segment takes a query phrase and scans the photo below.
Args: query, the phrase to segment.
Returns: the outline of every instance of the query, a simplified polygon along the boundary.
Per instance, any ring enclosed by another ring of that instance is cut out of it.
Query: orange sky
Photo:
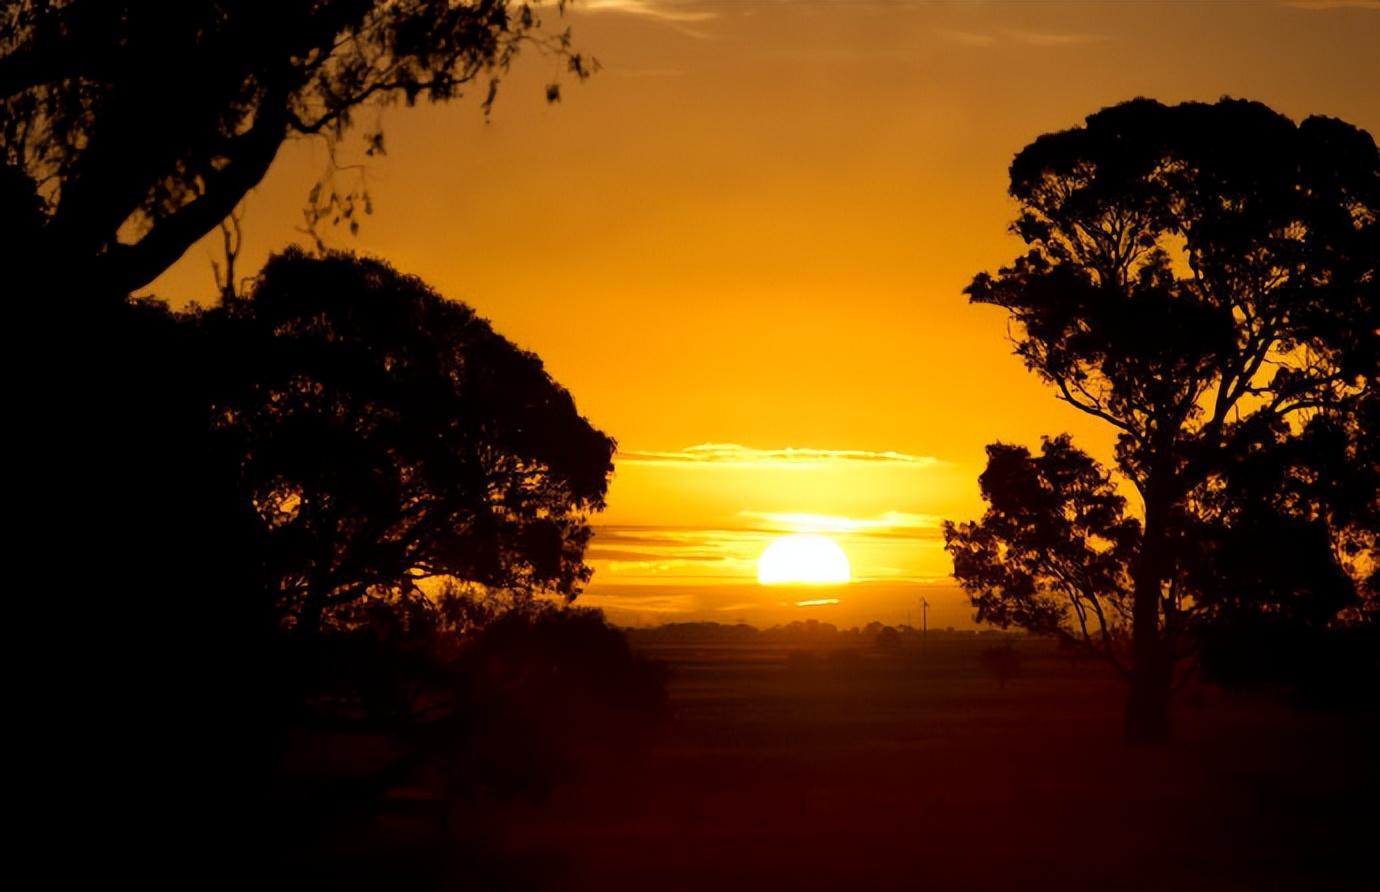
[[[892,0],[586,0],[566,15],[579,48],[598,57],[604,69],[585,84],[566,83],[561,104],[545,106],[540,87],[557,74],[557,62],[531,53],[509,75],[487,124],[473,101],[385,113],[388,155],[365,168],[376,209],[357,237],[336,233],[329,243],[381,257],[475,307],[509,338],[539,354],[592,421],[618,439],[622,454],[590,557],[597,576],[583,599],[627,623],[694,618],[767,624],[806,617],[842,623],[904,621],[922,594],[930,599],[930,625],[969,625],[970,609],[953,587],[935,524],[980,513],[976,482],[986,442],[1025,441],[1066,430],[1099,455],[1111,442],[1106,428],[1062,406],[1011,355],[1000,310],[969,307],[960,292],[974,274],[1015,256],[1005,175],[1012,155],[1041,133],[1074,125],[1088,112],[1140,94],[1171,102],[1231,95],[1260,100],[1295,118],[1325,113],[1380,132],[1380,2],[1135,3],[925,3]],[[793,595],[755,585],[754,559],[772,536],[791,531],[826,532],[841,542],[861,582],[837,591],[838,605],[797,609]],[[306,191],[326,162],[321,145],[307,140],[285,146],[268,178],[246,202],[244,270],[296,238]],[[195,249],[149,290],[176,303],[213,298],[210,263],[218,237]]]

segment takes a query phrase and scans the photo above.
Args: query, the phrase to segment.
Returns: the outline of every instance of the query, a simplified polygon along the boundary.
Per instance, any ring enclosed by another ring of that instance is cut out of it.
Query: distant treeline
[[[1027,637],[1025,632],[988,629],[956,629],[949,627],[924,631],[905,624],[893,625],[872,622],[860,627],[839,628],[833,624],[812,619],[761,629],[744,623],[724,624],[713,622],[679,622],[644,628],[629,628],[625,630],[632,644],[717,643],[816,645],[899,645],[918,642],[926,635],[931,639],[968,639],[1001,640]]]

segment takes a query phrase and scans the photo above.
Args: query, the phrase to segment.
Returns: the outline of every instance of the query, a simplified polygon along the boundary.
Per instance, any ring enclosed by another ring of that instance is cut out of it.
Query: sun
[[[757,573],[759,583],[765,585],[796,584],[847,584],[851,579],[851,568],[847,557],[838,544],[826,536],[798,534],[782,536],[770,542],[758,560]]]

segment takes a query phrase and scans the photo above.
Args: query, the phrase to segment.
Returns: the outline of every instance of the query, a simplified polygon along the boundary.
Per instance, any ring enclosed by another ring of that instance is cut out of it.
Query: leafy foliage
[[[1090,457],[1073,446],[1067,435],[1044,442],[1038,457],[1019,445],[994,444],[988,447],[988,466],[978,481],[988,508],[981,521],[944,525],[945,544],[954,561],[954,576],[972,599],[979,620],[1005,628],[1015,626],[1075,641],[1124,667],[1124,646],[1130,619],[1130,565],[1139,546],[1140,523],[1124,515],[1125,501],[1116,491],[1107,473]]]
[[[1281,418],[1306,410],[1337,406],[1376,376],[1380,347],[1380,259],[1380,161],[1371,135],[1334,119],[1311,117],[1298,126],[1262,105],[1238,100],[1170,106],[1137,99],[1090,115],[1084,127],[1040,137],[1018,155],[1011,168],[1011,193],[1023,209],[1013,228],[1031,250],[995,275],[979,274],[967,291],[975,302],[1003,306],[1020,325],[1016,352],[1070,404],[1110,422],[1119,432],[1118,466],[1142,489],[1156,473],[1182,473],[1190,485],[1204,474],[1214,446],[1227,444],[1233,426],[1252,413]],[[1193,438],[1205,438],[1196,466],[1184,465]]]
[[[507,0],[291,0],[269,3],[239,3],[216,0],[85,2],[78,0],[24,0],[7,5],[0,21],[0,158],[7,224],[15,223],[24,250],[15,254],[40,269],[56,265],[77,282],[99,284],[121,295],[148,283],[227,216],[267,171],[284,140],[303,137],[323,138],[331,153],[365,110],[396,102],[449,101],[475,81],[487,82],[486,108],[492,103],[499,78],[523,45],[534,43],[562,58],[575,77],[587,77],[592,63],[571,49],[568,32],[542,37],[536,7]],[[368,195],[359,189],[337,189],[333,166],[309,196],[308,222],[355,222],[369,207]],[[384,151],[383,130],[366,118],[363,135],[366,154]]]
[[[994,274],[978,274],[966,291],[974,302],[1003,307],[1013,318],[1016,353],[1068,403],[1117,429],[1116,467],[1139,491],[1145,504],[1140,542],[1128,564],[1132,648],[1130,725],[1133,736],[1162,737],[1175,663],[1189,651],[1196,620],[1268,614],[1317,627],[1353,602],[1355,583],[1341,569],[1362,570],[1365,561],[1344,558],[1373,548],[1376,513],[1343,481],[1375,482],[1374,459],[1354,444],[1372,425],[1374,395],[1380,376],[1380,154],[1371,135],[1342,121],[1314,116],[1297,124],[1260,104],[1232,99],[1172,106],[1141,98],[1094,113],[1078,128],[1042,136],[1018,154],[1010,168],[1010,192],[1022,208],[1012,228],[1028,251]],[[962,566],[987,601],[1006,601],[1009,620],[1038,629],[1061,627],[1057,611],[1036,597],[1025,549],[978,548],[984,570]],[[1055,524],[1056,515],[1021,517],[1029,532],[1006,528],[993,540],[1012,544]],[[984,527],[949,541],[971,550]],[[1068,509],[1056,500],[1038,507],[1046,513]],[[1097,568],[1100,554],[1075,556]],[[1362,467],[1346,467],[1348,450]]]
[[[584,517],[603,506],[614,443],[580,416],[569,393],[551,380],[537,357],[514,347],[465,305],[444,299],[415,278],[399,275],[384,263],[337,254],[317,259],[291,250],[270,260],[249,297],[208,313],[201,320],[224,376],[208,411],[214,430],[238,459],[242,496],[260,518],[266,570],[282,621],[310,633],[325,620],[349,625],[353,613],[380,602],[397,604],[423,597],[423,581],[447,579],[528,598],[545,592],[572,599],[590,573],[581,560],[590,533]]]

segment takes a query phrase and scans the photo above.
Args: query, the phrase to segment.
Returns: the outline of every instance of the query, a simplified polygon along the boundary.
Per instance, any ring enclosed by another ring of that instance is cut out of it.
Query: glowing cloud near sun
[[[759,583],[764,585],[817,584],[847,584],[851,578],[851,570],[848,558],[836,542],[826,536],[807,534],[779,536],[767,546],[758,561],[757,574]]]

